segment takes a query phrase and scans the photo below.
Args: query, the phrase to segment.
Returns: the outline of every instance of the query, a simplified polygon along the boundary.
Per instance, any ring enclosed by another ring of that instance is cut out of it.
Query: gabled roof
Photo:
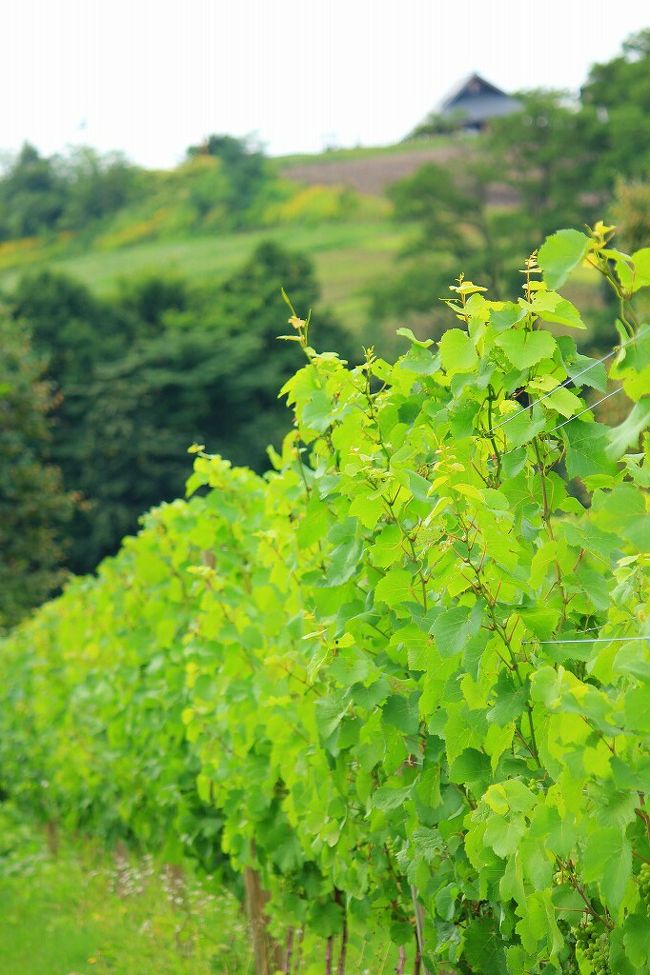
[[[457,83],[440,104],[440,113],[452,111],[457,102],[469,98],[486,95],[509,98],[507,94],[496,86],[486,80],[476,73],[474,73]]]
[[[522,108],[519,100],[510,96],[494,85],[475,73],[465,79],[453,89],[440,105],[439,114],[443,116],[458,117],[460,125],[481,126],[492,118],[513,113]]]

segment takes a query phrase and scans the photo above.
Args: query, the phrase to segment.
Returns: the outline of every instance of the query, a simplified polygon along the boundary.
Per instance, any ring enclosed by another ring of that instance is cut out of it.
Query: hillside
[[[90,249],[84,253],[39,258],[37,252],[33,261],[22,267],[0,267],[0,289],[10,290],[25,271],[43,266],[72,275],[99,293],[109,293],[119,280],[139,273],[175,271],[195,283],[218,281],[242,263],[262,240],[272,240],[308,255],[314,260],[324,300],[350,327],[357,328],[365,322],[367,303],[364,290],[371,281],[388,269],[403,244],[405,233],[389,221],[368,220],[351,223],[329,223],[308,227],[282,227],[236,233],[187,236],[179,240],[148,241],[114,250]]]
[[[53,230],[0,242],[0,289],[6,293],[12,289],[24,273],[46,267],[72,275],[101,295],[111,291],[120,279],[142,273],[172,271],[200,284],[222,279],[245,260],[262,240],[272,240],[314,259],[325,302],[353,329],[368,321],[367,287],[391,266],[405,239],[404,231],[391,222],[391,206],[382,194],[386,186],[430,160],[445,162],[458,151],[448,138],[437,138],[407,149],[403,145],[337,150],[311,156],[290,156],[267,161],[266,175],[258,187],[255,203],[243,217],[229,215],[225,207],[224,168],[219,159],[207,156],[193,157],[171,171],[141,173],[141,192],[109,214],[74,231]]]

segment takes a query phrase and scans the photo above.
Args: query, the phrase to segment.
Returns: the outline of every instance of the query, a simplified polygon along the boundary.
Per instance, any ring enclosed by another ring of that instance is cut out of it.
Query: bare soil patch
[[[283,176],[293,180],[311,185],[339,185],[348,186],[363,194],[381,195],[388,185],[406,177],[428,162],[434,162],[443,165],[466,154],[469,148],[465,142],[454,145],[447,145],[419,149],[409,148],[400,153],[380,155],[374,157],[355,159],[308,162],[292,165],[283,170]]]

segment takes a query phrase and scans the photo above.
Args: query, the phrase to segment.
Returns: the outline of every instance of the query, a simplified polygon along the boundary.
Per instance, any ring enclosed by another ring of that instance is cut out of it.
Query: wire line
[[[638,641],[646,641],[650,640],[650,635],[646,636],[637,636],[583,639],[575,639],[539,641],[540,645],[552,645],[575,644],[623,642]],[[533,640],[528,640],[521,643],[528,644],[538,642]]]
[[[642,329],[635,335],[619,346],[614,348],[602,358],[594,361],[578,373],[573,376],[568,376],[566,380],[561,383],[532,403],[522,408],[514,414],[508,417],[487,432],[488,437],[493,434],[507,424],[522,414],[536,405],[542,402],[560,389],[565,387],[587,373],[592,369],[606,361],[623,349],[637,340],[643,335],[650,332],[650,326]]]
[[[593,410],[601,404],[613,396],[623,391],[623,387],[621,386],[612,391],[592,405],[587,406],[576,414],[549,431],[538,431],[546,436],[550,436],[571,422],[584,414]],[[528,445],[525,443],[511,448],[500,455],[503,457],[514,451]]]
[[[611,397],[624,390],[622,386],[612,391],[592,405],[591,406],[587,406],[582,410],[573,416],[569,418],[549,432],[549,434],[552,434],[585,413],[591,411]]]

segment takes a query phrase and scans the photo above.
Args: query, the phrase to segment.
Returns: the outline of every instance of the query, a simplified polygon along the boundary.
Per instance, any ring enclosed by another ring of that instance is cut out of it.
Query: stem
[[[348,934],[347,914],[344,909],[340,952],[338,962],[337,971],[337,975],[345,975],[345,970],[347,950]]]
[[[413,971],[413,975],[420,975],[421,967],[421,954],[418,936],[417,933],[417,927],[415,933],[416,947]]]
[[[416,938],[418,949],[418,956],[416,959],[417,970],[419,973],[421,960],[424,953],[424,915],[422,906],[418,899],[417,891],[414,885],[411,885],[411,896],[415,914],[415,926]],[[430,975],[425,966],[423,966],[425,975]]]
[[[494,391],[491,385],[488,388],[488,420],[489,438],[492,445],[497,464],[495,482],[500,484],[501,466],[501,455],[497,445],[493,430],[493,412],[492,408],[494,400]]]
[[[326,945],[325,964],[325,975],[332,975],[332,964],[333,942],[333,937],[331,934],[327,939]]]
[[[293,951],[293,945],[294,929],[290,927],[287,934],[286,950],[285,957],[284,975],[291,975],[291,962]]]
[[[302,952],[304,936],[304,928],[300,927],[298,934],[298,944],[296,956],[295,975],[300,975],[302,959]]]

